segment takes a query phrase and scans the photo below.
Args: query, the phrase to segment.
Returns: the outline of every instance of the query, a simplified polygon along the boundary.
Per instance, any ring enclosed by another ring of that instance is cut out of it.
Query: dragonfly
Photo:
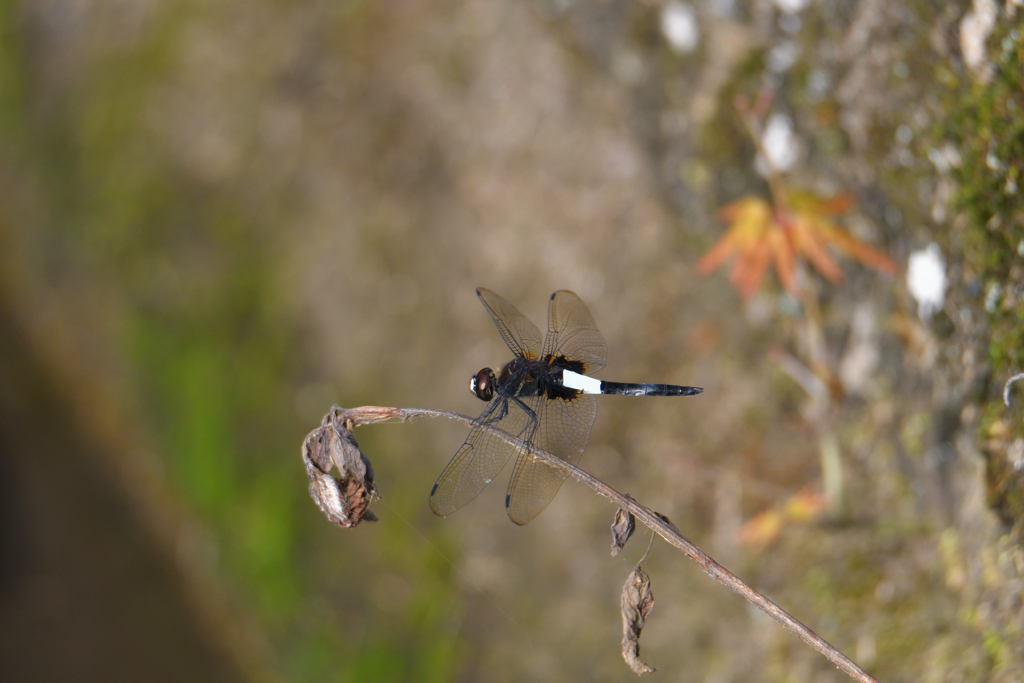
[[[607,346],[588,308],[576,294],[567,290],[554,291],[549,300],[547,335],[543,339],[537,326],[509,302],[486,288],[477,288],[477,294],[514,357],[496,373],[490,368],[483,368],[470,379],[470,391],[487,404],[462,445],[440,475],[431,492],[430,503],[433,513],[444,517],[467,505],[496,477],[513,455],[517,456],[505,499],[506,510],[512,522],[523,526],[536,517],[552,500],[567,476],[532,457],[531,447],[540,448],[575,466],[580,461],[596,416],[598,394],[637,396],[689,396],[702,393],[702,387],[601,381],[589,375],[606,366]],[[495,427],[517,438],[519,445],[509,443],[486,427]]]

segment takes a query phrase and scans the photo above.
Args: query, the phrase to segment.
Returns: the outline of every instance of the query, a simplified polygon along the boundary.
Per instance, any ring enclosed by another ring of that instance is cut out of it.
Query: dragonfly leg
[[[515,436],[525,441],[529,441],[537,426],[538,422],[536,413],[520,399],[517,397],[511,397],[524,412],[529,420],[520,433]]]

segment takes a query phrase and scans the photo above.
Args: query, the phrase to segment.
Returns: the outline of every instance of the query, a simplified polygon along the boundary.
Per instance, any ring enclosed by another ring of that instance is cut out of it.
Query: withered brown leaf
[[[633,672],[639,675],[651,673],[656,670],[639,659],[639,638],[645,622],[654,604],[654,598],[650,586],[650,579],[638,563],[629,575],[623,587],[620,600],[623,627],[622,656]]]
[[[617,512],[613,523],[610,528],[612,533],[613,539],[611,547],[611,555],[616,556],[623,548],[635,529],[635,518],[632,513],[620,507]]]
[[[326,517],[332,522],[346,528],[353,528],[363,521],[377,521],[377,517],[367,507],[380,497],[375,487],[373,470],[369,461],[360,450],[351,432],[338,418],[333,408],[324,418],[320,427],[309,433],[302,446],[302,456],[308,478],[310,496]],[[337,467],[340,477],[335,477],[329,474],[332,466]]]

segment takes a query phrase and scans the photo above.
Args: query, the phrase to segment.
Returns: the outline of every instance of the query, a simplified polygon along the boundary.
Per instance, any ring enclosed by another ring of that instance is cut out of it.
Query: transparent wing
[[[585,367],[585,374],[591,374],[605,367],[607,358],[607,348],[603,336],[597,328],[589,309],[575,293],[567,290],[561,290],[553,293],[549,304],[548,321],[548,331],[540,357],[546,358],[550,355],[564,355],[567,359],[582,361]],[[589,434],[589,422],[587,428]]]
[[[581,394],[572,400],[550,399],[539,396],[531,397],[523,401],[538,415],[538,423],[533,442],[538,447],[574,465],[578,463],[589,438],[590,431],[596,416],[597,406],[596,396]],[[507,502],[507,512],[514,523],[524,525],[538,515],[551,501],[567,476],[534,459],[527,453],[519,453],[509,486]]]
[[[541,333],[535,324],[531,321],[514,306],[498,295],[486,288],[477,288],[477,295],[489,313],[509,348],[518,356],[529,358],[538,358],[541,347]]]
[[[439,476],[430,497],[431,508],[435,514],[445,517],[471,502],[480,492],[501,470],[517,450],[507,442],[476,424],[470,431],[466,440]],[[508,399],[500,393],[488,406],[477,420],[482,423],[488,423],[527,442],[533,435],[538,422],[524,411],[513,401],[509,400],[507,414],[500,419],[501,407]]]

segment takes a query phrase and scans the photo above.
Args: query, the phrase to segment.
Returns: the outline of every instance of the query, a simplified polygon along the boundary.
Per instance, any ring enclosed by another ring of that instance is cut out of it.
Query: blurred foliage
[[[16,3],[0,9],[0,121],[4,153],[28,175],[42,219],[29,232],[34,252],[45,266],[45,276],[59,282],[72,272],[96,282],[117,300],[115,328],[128,399],[164,464],[177,498],[217,537],[217,571],[241,611],[253,611],[273,640],[284,676],[294,681],[449,680],[459,658],[450,618],[459,605],[447,565],[406,537],[381,544],[408,573],[404,581],[411,591],[397,619],[356,630],[316,604],[328,598],[316,577],[306,574],[300,560],[309,502],[297,452],[307,425],[299,419],[294,398],[303,379],[313,373],[297,351],[301,339],[280,283],[279,224],[291,201],[288,193],[253,194],[244,183],[202,183],[175,168],[152,129],[151,94],[166,86],[192,8],[186,3],[164,3],[132,44],[100,47],[91,63],[75,65],[82,73],[52,101],[33,99],[40,88],[37,49]],[[360,567],[337,568],[346,581],[360,581]],[[397,525],[375,530],[385,534],[406,533]],[[364,617],[376,621],[375,610],[362,610]]]

